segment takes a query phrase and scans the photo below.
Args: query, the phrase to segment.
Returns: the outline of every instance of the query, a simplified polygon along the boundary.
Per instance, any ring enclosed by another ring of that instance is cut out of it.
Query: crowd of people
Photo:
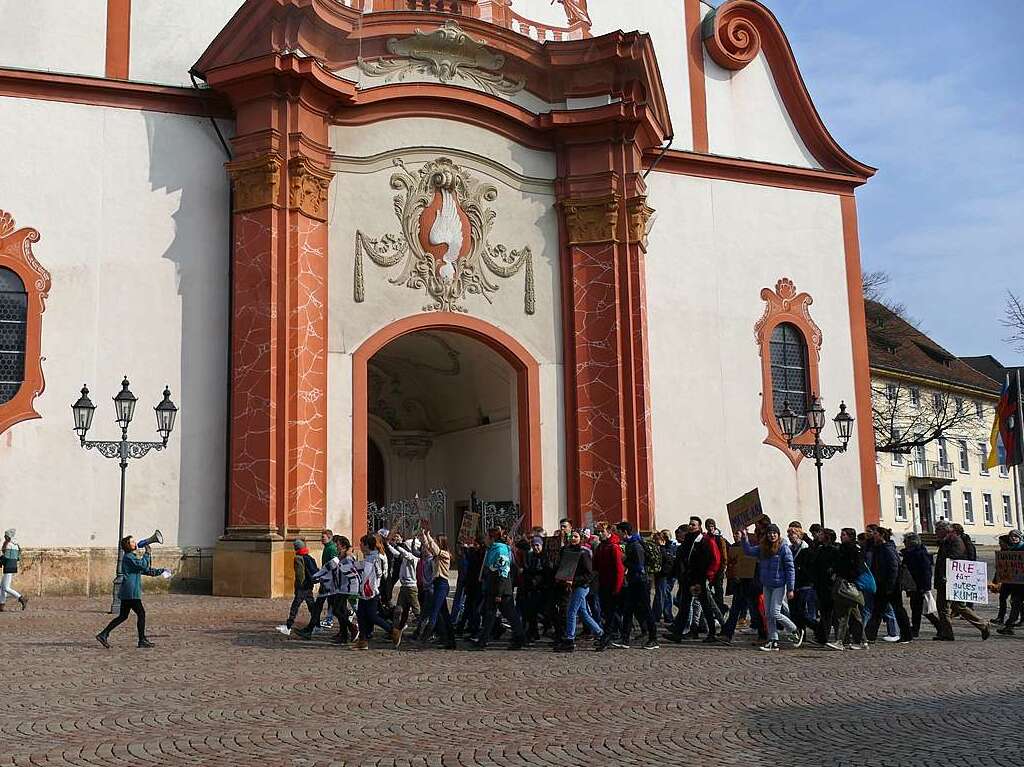
[[[839,531],[791,522],[784,531],[765,516],[748,529],[735,530],[730,545],[713,519],[692,518],[676,529],[642,537],[627,521],[577,530],[565,519],[550,537],[542,528],[510,535],[498,527],[452,548],[445,535],[433,535],[426,524],[408,539],[386,528],[360,538],[358,559],[348,538],[323,530],[323,552],[318,564],[303,540],[295,540],[295,594],[286,623],[278,627],[282,633],[306,639],[339,627],[332,641],[367,650],[377,628],[395,648],[405,639],[450,648],[484,649],[508,632],[508,649],[519,650],[548,639],[554,652],[574,652],[581,637],[589,637],[596,651],[629,647],[636,640],[643,649],[658,649],[661,642],[732,643],[737,633],[757,634],[757,648],[767,653],[808,643],[836,651],[863,650],[876,640],[906,644],[918,638],[923,619],[935,627],[935,641],[954,641],[953,619],[962,619],[988,640],[991,628],[968,604],[946,600],[946,561],[977,559],[976,547],[962,527],[941,521],[936,525],[937,552],[934,556],[915,533],[906,533],[899,551],[891,531],[878,525]],[[1024,584],[991,584],[1000,596],[999,633],[1010,634],[1024,619]],[[1000,542],[1003,549],[1024,550],[1024,536],[1015,529]],[[311,617],[301,629],[294,624],[304,603]],[[455,591],[449,594],[453,557],[458,570]]]

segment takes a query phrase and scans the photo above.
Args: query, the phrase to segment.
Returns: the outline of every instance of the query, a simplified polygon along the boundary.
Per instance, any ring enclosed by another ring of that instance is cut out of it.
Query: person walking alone
[[[16,533],[16,529],[9,529],[4,532],[4,539],[0,553],[0,559],[2,559],[2,577],[0,577],[0,611],[4,611],[8,595],[16,598],[24,611],[27,607],[28,598],[16,591],[12,587],[13,576],[18,573],[18,564],[20,560],[20,547],[14,540]]]
[[[799,647],[803,640],[803,634],[790,619],[781,613],[784,600],[793,599],[795,586],[795,569],[792,552],[789,546],[783,545],[780,528],[774,524],[769,524],[760,543],[750,543],[745,530],[740,531],[742,544],[746,553],[750,556],[758,556],[758,567],[764,595],[768,636],[768,641],[758,648],[763,651],[779,651],[779,623],[794,635],[794,646]]]
[[[118,591],[121,602],[120,613],[95,637],[102,646],[109,649],[109,636],[111,631],[126,620],[131,612],[135,612],[137,619],[138,648],[150,648],[154,646],[146,636],[146,614],[142,602],[142,589],[141,576],[171,578],[170,570],[152,568],[150,547],[146,545],[144,553],[140,557],[134,537],[129,535],[121,540],[120,545],[122,556],[122,581]]]

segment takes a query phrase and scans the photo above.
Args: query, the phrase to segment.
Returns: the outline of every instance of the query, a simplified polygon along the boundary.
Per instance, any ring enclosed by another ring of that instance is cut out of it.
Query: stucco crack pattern
[[[499,288],[490,275],[507,280],[525,269],[524,312],[530,316],[536,311],[536,294],[532,252],[529,245],[517,250],[489,243],[489,238],[497,213],[487,205],[497,199],[498,191],[494,185],[481,181],[448,158],[442,157],[424,164],[415,175],[398,158],[394,162],[399,171],[391,176],[390,186],[401,193],[394,198],[394,209],[402,230],[401,236],[389,233],[375,239],[358,230],[355,235],[354,299],[357,303],[365,300],[364,255],[382,269],[401,265],[401,271],[387,280],[392,284],[425,291],[434,303],[423,307],[424,311],[468,312],[464,302],[467,295],[480,295],[490,304]]]
[[[231,521],[234,526],[269,525],[268,511],[272,501],[273,478],[276,468],[275,450],[277,407],[271,362],[276,349],[275,268],[272,257],[276,247],[276,234],[272,222],[274,210],[268,208],[236,216],[234,251],[234,308],[232,343],[232,438]]]

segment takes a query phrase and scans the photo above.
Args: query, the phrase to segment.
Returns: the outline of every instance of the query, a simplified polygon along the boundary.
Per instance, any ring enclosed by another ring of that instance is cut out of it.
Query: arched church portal
[[[367,340],[353,355],[353,535],[366,532],[368,503],[392,503],[442,490],[447,494],[447,514],[434,517],[434,527],[453,535],[458,531],[460,513],[474,491],[483,500],[516,502],[524,516],[524,526],[541,522],[539,372],[535,359],[518,342],[494,326],[466,315],[434,313],[407,318],[389,325]]]

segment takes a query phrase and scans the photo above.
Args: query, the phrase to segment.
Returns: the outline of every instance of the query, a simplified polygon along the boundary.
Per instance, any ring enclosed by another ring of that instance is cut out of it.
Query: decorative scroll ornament
[[[431,75],[445,85],[457,80],[465,81],[493,94],[513,95],[525,89],[525,80],[510,80],[501,74],[506,58],[485,48],[485,41],[473,39],[451,19],[433,32],[425,33],[417,29],[413,37],[400,40],[392,38],[387,41],[387,50],[398,58],[369,62],[360,57],[357,61],[358,68],[367,75],[385,77],[386,81],[401,80],[411,74]]]
[[[734,0],[709,12],[702,25],[702,35],[706,49],[711,57],[719,66],[732,71],[741,70],[755,58],[762,48],[761,36],[758,27],[758,18],[764,15],[764,8],[749,0]]]
[[[498,287],[490,277],[511,278],[525,267],[525,313],[535,314],[536,302],[532,252],[528,246],[511,251],[503,245],[491,245],[488,240],[496,213],[485,205],[497,198],[497,187],[477,180],[446,157],[425,164],[414,176],[400,159],[393,161],[400,171],[390,177],[391,187],[402,192],[394,198],[394,209],[402,229],[401,235],[387,234],[374,240],[357,230],[355,238],[354,297],[356,302],[365,301],[364,253],[377,266],[388,269],[402,264],[401,272],[388,280],[393,284],[426,291],[434,303],[423,307],[425,311],[468,312],[462,302],[467,294],[482,295],[490,304]]]

